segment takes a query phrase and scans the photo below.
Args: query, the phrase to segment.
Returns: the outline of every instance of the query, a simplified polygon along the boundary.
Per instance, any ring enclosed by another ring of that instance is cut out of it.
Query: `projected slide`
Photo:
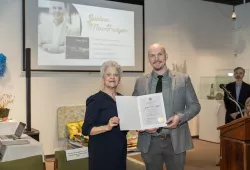
[[[81,70],[86,71],[91,70],[99,70],[103,62],[110,60],[116,61],[122,66],[124,71],[143,71],[144,58],[143,47],[143,9],[141,5],[102,0],[29,0],[25,0],[25,48],[31,48],[31,69],[44,70]]]
[[[48,15],[52,16],[44,19],[44,23],[39,24],[38,29],[38,48],[39,46],[38,55],[38,65],[68,65],[97,66],[108,60],[114,60],[125,66],[134,66],[135,62],[134,43],[134,13],[130,11],[127,11],[82,5],[76,4],[72,4],[77,12],[75,16],[78,20],[77,24],[67,22],[64,14],[67,13],[64,2],[52,1],[42,1],[41,6],[48,5],[50,10]]]

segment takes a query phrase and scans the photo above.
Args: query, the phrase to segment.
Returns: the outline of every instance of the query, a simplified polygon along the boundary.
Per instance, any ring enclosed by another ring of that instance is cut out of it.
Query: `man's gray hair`
[[[105,72],[108,67],[114,67],[117,71],[119,75],[119,77],[121,77],[122,71],[121,66],[115,61],[110,61],[112,60],[108,61],[107,61],[102,64],[100,71],[101,77],[104,77]]]

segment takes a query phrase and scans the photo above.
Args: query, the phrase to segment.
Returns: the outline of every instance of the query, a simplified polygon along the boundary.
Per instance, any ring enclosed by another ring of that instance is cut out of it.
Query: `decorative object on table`
[[[0,77],[3,77],[6,71],[6,56],[4,54],[0,53]]]
[[[185,59],[183,65],[182,64],[178,64],[174,63],[171,65],[173,66],[172,70],[178,72],[180,72],[186,74],[187,72],[187,64]]]
[[[14,96],[13,96],[10,94],[1,94],[0,97],[0,121],[6,121],[8,120],[9,110],[11,109],[6,108],[7,105],[13,103],[14,101]]]
[[[210,93],[207,97],[208,100],[214,100],[215,98],[215,97],[214,93],[215,95],[214,84],[211,84],[210,89]]]
[[[72,148],[77,148],[81,147],[89,145],[88,144],[88,139],[90,139],[86,136],[83,136],[82,133],[82,126],[84,122],[82,119],[81,121],[71,122],[66,124],[67,129],[68,133],[68,147],[74,149]]]
[[[215,100],[223,100],[224,98],[224,97],[223,93],[219,92],[215,95]]]
[[[210,91],[210,96],[213,97],[214,97],[214,86],[215,85],[211,84]]]
[[[72,139],[69,139],[69,144],[72,145],[68,147],[73,148],[77,148],[86,146],[86,147],[88,146],[88,142],[89,138],[88,136],[84,136],[81,134],[77,134],[75,135],[74,135]]]

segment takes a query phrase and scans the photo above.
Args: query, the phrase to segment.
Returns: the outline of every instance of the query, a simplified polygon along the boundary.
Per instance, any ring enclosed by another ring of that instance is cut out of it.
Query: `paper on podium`
[[[166,126],[166,117],[164,103],[162,93],[154,93],[156,94],[152,94],[140,96],[116,96],[116,102],[118,114],[118,116],[120,120],[120,129],[123,130],[141,130],[153,128],[157,128]]]

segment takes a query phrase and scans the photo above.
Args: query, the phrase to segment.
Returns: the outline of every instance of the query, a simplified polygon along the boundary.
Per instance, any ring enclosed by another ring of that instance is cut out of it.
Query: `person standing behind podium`
[[[167,120],[169,124],[162,129],[148,129],[144,131],[139,131],[137,148],[141,151],[142,158],[145,163],[147,170],[163,170],[164,162],[168,170],[184,170],[186,151],[193,148],[193,143],[188,125],[188,121],[190,120],[198,114],[200,110],[200,105],[190,79],[188,75],[171,71],[167,68],[166,63],[168,56],[164,47],[160,44],[152,44],[148,50],[148,58],[149,62],[153,68],[153,71],[147,75],[137,78],[134,89],[133,96],[137,96],[155,93],[162,92]]]
[[[108,61],[103,64],[101,68],[101,76],[102,74],[104,89],[89,97],[86,102],[86,111],[84,123],[82,127],[82,134],[89,137],[88,149],[89,151],[89,170],[126,170],[126,158],[127,148],[126,131],[120,131],[118,114],[116,105],[115,96],[120,94],[116,92],[116,90],[121,78],[121,67],[116,62],[112,61]],[[78,168],[81,169],[81,167]]]
[[[245,103],[247,98],[250,97],[250,85],[244,82],[243,79],[245,74],[245,70],[241,67],[238,67],[234,69],[234,76],[236,81],[228,84],[226,85],[226,89],[230,92],[233,97],[238,103],[243,111]],[[226,111],[225,119],[225,123],[229,123],[236,119],[240,118],[241,116],[240,111],[235,103],[231,101],[231,100],[227,98],[227,94],[225,92],[224,94],[224,100]]]

